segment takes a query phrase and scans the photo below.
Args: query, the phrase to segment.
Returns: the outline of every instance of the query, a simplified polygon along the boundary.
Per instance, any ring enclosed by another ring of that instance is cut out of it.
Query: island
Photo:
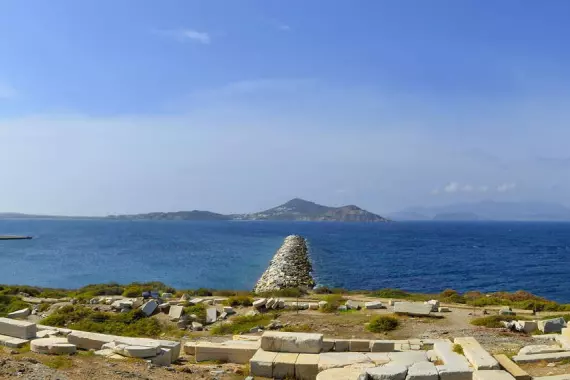
[[[130,220],[183,220],[206,221],[232,220],[239,221],[327,221],[350,222],[389,222],[390,220],[379,215],[372,213],[354,205],[349,205],[338,207],[331,207],[322,205],[298,198],[294,198],[286,203],[264,211],[246,214],[233,214],[227,215],[205,211],[196,210],[190,211],[168,212],[157,212],[141,214],[123,215],[112,215],[107,218],[111,219]]]

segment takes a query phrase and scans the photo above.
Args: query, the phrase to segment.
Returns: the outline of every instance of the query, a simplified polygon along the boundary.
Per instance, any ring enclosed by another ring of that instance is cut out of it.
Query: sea
[[[492,222],[405,222],[362,224],[358,223],[226,221],[217,222],[168,221],[72,220],[14,220],[0,220],[0,235],[16,234],[33,236],[32,240],[0,241],[0,283],[62,288],[75,288],[94,283],[160,281],[177,288],[251,289],[287,235],[298,234],[307,238],[315,277],[319,285],[357,290],[364,289],[396,288],[416,292],[438,292],[450,288],[460,291],[479,290],[484,292],[525,290],[556,301],[570,303],[570,223]]]

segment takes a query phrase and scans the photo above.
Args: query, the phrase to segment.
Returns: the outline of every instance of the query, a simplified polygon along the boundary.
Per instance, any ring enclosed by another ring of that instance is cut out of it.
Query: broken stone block
[[[261,344],[261,348],[267,351],[301,353],[320,353],[322,349],[323,334],[296,333],[288,332],[267,331],[262,335]]]
[[[455,338],[454,343],[461,345],[463,349],[464,355],[469,361],[473,367],[477,370],[492,370],[499,369],[499,365],[497,361],[479,344],[475,338],[471,337],[461,337],[459,338]]]
[[[295,377],[295,364],[298,358],[299,354],[295,353],[278,353],[274,360],[273,365],[273,377],[278,379],[291,378]]]
[[[25,318],[29,316],[31,312],[32,311],[28,308],[26,308],[16,311],[12,312],[8,314],[8,318],[15,319],[21,318]]]
[[[192,330],[195,331],[202,331],[203,329],[203,325],[201,323],[197,322],[193,321],[195,322],[192,322]]]
[[[266,351],[262,349],[258,349],[250,360],[250,365],[251,375],[268,378],[273,378],[273,366],[274,360],[278,353]]]
[[[564,318],[561,317],[559,318],[550,319],[546,320],[542,320],[538,321],[538,328],[541,332],[546,333],[560,333],[562,329],[563,328],[564,328],[566,323],[565,322]]]
[[[146,316],[150,316],[154,313],[158,306],[158,303],[154,300],[150,300],[142,306],[141,310]]]
[[[70,344],[66,338],[43,338],[41,339],[36,339],[31,341],[30,346],[30,350],[37,353],[44,354],[53,354],[57,355],[66,354],[72,354],[76,352],[76,345]]]
[[[179,320],[182,316],[184,312],[184,310],[183,306],[171,306],[169,312],[169,316],[171,320]]]
[[[253,302],[253,307],[257,308],[258,309],[266,305],[267,299],[263,298],[262,298]]]
[[[295,364],[295,377],[299,380],[314,380],[318,374],[318,370],[319,354],[299,354],[297,360]]]
[[[383,309],[384,307],[381,301],[371,301],[365,303],[365,308],[368,309]]]
[[[215,307],[211,307],[206,309],[206,323],[214,323],[217,319],[217,310]]]
[[[345,367],[350,365],[359,364],[372,364],[372,361],[369,357],[362,353],[350,352],[330,352],[328,353],[323,353],[319,354],[319,358],[318,367],[319,371],[323,371],[327,369],[334,368]]]
[[[408,370],[406,380],[439,380],[439,375],[436,366],[432,363],[428,362],[418,362],[409,367]]]

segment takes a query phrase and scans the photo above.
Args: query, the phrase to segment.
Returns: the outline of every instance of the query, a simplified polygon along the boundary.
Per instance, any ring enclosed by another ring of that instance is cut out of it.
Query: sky
[[[228,213],[255,212],[298,197],[329,205],[355,204],[381,214],[416,205],[428,206],[485,200],[510,201],[550,201],[570,205],[570,50],[568,43],[570,4],[567,0],[533,1],[522,0],[342,1],[316,0],[167,1],[133,0],[0,0],[0,211],[68,215],[95,215],[200,209]]]

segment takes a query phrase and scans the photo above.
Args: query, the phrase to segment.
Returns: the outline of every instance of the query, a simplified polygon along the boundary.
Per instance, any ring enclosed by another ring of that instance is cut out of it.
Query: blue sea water
[[[308,239],[316,279],[319,284],[350,289],[375,289],[389,287],[421,292],[438,292],[444,289],[493,291],[522,289],[561,302],[570,302],[570,223],[500,223],[404,222],[384,224],[256,222],[123,221],[101,220],[0,220],[0,234],[34,235],[34,240],[0,241],[0,283],[72,288],[92,283],[146,281],[161,281],[178,288],[211,287],[221,289],[250,289],[263,272],[285,236],[298,233]]]

